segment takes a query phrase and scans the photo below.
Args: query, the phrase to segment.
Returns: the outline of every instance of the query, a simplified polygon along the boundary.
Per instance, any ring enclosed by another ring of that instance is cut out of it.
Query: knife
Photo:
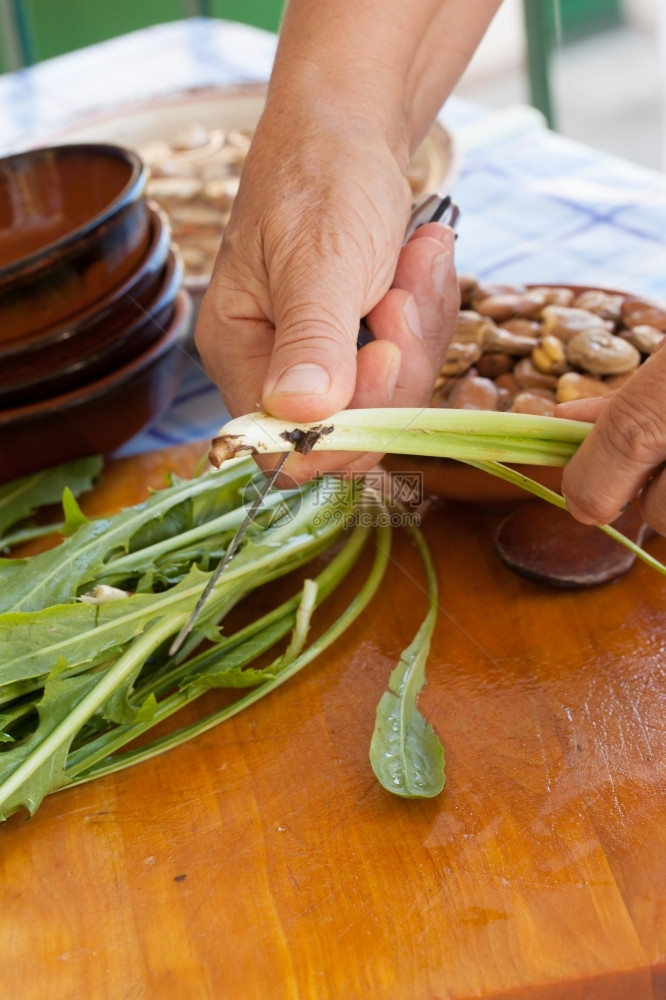
[[[223,558],[213,573],[198,600],[190,616],[170,646],[169,655],[174,656],[181,648],[193,629],[215,586],[238,550],[257,513],[263,505],[264,499],[274,484],[289,454],[285,452],[280,457],[275,467],[266,477],[265,481],[247,514],[229,545]],[[457,221],[459,214],[458,206],[447,196],[432,194],[422,199],[413,210],[408,223],[405,235],[405,242],[421,226],[429,222],[441,222],[453,228]],[[370,329],[361,321],[357,342],[357,350],[373,339]]]

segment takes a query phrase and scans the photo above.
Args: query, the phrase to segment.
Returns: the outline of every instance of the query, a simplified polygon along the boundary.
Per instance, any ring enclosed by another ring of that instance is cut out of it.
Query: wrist
[[[323,135],[346,136],[371,148],[376,144],[382,144],[394,158],[401,173],[406,171],[412,154],[409,116],[405,114],[401,81],[389,70],[375,68],[371,71],[355,65],[338,65],[334,70],[306,58],[290,60],[288,66],[277,67],[271,80],[262,129],[283,130],[285,138],[294,133],[310,138]]]

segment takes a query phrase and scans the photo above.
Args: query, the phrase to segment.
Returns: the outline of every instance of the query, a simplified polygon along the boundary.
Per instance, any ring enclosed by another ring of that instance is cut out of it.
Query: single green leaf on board
[[[427,614],[414,639],[401,655],[400,661],[391,674],[387,691],[383,695],[377,708],[376,721],[370,748],[370,761],[376,777],[387,790],[404,797],[432,797],[440,793],[445,784],[444,755],[442,746],[431,724],[426,721],[418,709],[417,700],[425,682],[425,668],[438,611],[438,587],[437,576],[431,553],[421,531],[412,525],[409,530],[421,558],[426,576],[429,605]]]
[[[403,653],[397,667],[392,671],[388,690],[383,694],[377,709],[375,727],[371,741],[370,758],[373,771],[380,782],[387,790],[404,797],[433,797],[443,790],[445,781],[443,748],[431,724],[424,719],[417,706],[417,699],[425,680],[425,666],[430,645],[426,620],[414,640]]]
[[[30,517],[39,507],[58,502],[66,486],[75,497],[91,489],[102,468],[102,459],[97,455],[47,469],[2,485],[0,489],[0,540],[11,526]]]

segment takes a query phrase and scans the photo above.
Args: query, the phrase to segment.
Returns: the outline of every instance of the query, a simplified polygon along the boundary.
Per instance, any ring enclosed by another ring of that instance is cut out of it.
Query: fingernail
[[[396,358],[393,363],[386,382],[387,391],[389,402],[392,400],[396,385],[400,369],[400,359]]]
[[[434,259],[432,266],[432,279],[435,290],[440,296],[444,296],[446,289],[446,284],[450,269],[450,264],[451,256],[449,252],[445,251]]]
[[[418,307],[414,296],[410,295],[403,307],[403,314],[407,324],[412,334],[423,341],[423,332]]]
[[[283,371],[273,386],[267,391],[265,395],[318,394],[324,394],[329,390],[331,381],[329,372],[318,364],[303,363],[295,365]]]

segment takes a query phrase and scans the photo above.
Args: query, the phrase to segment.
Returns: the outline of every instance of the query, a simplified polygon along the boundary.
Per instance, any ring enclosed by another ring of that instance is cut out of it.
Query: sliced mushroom
[[[513,400],[511,407],[511,412],[538,415],[553,416],[555,411],[556,402],[554,394],[546,395],[533,391],[525,391],[518,394]]]
[[[534,366],[541,372],[552,375],[561,375],[570,368],[563,342],[558,338],[552,335],[546,335],[539,342],[532,352],[531,357]]]
[[[567,372],[557,380],[556,393],[557,402],[564,402],[574,400],[604,396],[610,392],[611,388],[599,378],[575,372]]]
[[[481,348],[479,344],[475,343],[460,343],[453,341],[447,348],[444,361],[440,371],[440,375],[446,377],[459,375],[467,371],[481,356]]]
[[[537,292],[532,290],[521,293],[509,292],[489,296],[480,300],[475,300],[475,307],[478,312],[489,317],[498,322],[504,321],[517,317],[532,318],[539,315],[545,304],[545,297]]]
[[[469,373],[455,383],[448,396],[448,405],[453,408],[481,410],[497,410],[499,394],[497,385],[492,380]]]
[[[531,389],[535,388],[548,389],[554,389],[557,383],[557,377],[552,375],[541,372],[535,367],[530,358],[525,357],[521,359],[516,365],[513,373],[521,389]]]
[[[544,336],[553,335],[565,342],[577,333],[583,330],[603,328],[609,331],[613,329],[613,324],[583,309],[573,308],[554,305],[544,307],[542,311],[542,318],[541,329]]]
[[[621,294],[610,293],[595,289],[590,289],[578,295],[572,303],[574,307],[584,309],[616,324],[621,320],[621,310],[625,297]]]
[[[650,355],[660,346],[666,337],[666,333],[648,325],[640,324],[629,329],[620,331],[620,336],[625,339],[635,347],[641,354]]]
[[[619,374],[633,370],[639,366],[641,359],[639,351],[627,341],[599,328],[580,331],[567,342],[567,355],[571,364],[593,374],[602,375]]]

